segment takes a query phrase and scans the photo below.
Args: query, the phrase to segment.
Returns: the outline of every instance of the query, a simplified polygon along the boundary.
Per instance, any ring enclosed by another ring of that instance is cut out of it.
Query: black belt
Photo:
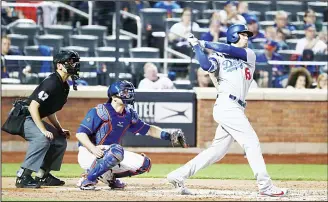
[[[241,106],[245,108],[246,106],[246,102],[243,101],[239,99],[235,96],[231,94],[229,94],[229,98],[235,101],[237,101],[237,103]],[[217,99],[219,96],[220,95],[217,95]]]

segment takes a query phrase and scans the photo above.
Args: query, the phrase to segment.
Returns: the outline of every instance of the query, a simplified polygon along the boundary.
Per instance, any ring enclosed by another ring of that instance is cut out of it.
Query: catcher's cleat
[[[168,174],[167,179],[169,182],[170,183],[175,187],[179,194],[184,195],[193,195],[193,193],[192,193],[188,190],[189,189],[185,187],[184,184],[183,180],[179,180],[171,175],[169,175]]]
[[[279,197],[286,196],[288,191],[288,189],[284,188],[279,188],[273,185],[270,188],[264,191],[260,192],[260,195],[264,196]]]
[[[81,184],[80,187],[81,190],[94,190],[96,189],[95,185],[97,184],[97,181],[91,181],[87,179],[84,179]]]
[[[113,179],[108,181],[109,184],[108,184],[111,189],[123,189],[125,188],[127,184],[123,182],[122,182],[114,177]]]
[[[36,177],[35,179],[41,187],[42,186],[62,186],[66,183],[65,182],[57,178],[49,173],[50,174],[48,174],[42,178]]]
[[[16,183],[15,184],[16,188],[40,188],[40,187],[39,183],[35,180],[33,179],[31,175],[22,175],[21,177],[17,177],[16,179]]]

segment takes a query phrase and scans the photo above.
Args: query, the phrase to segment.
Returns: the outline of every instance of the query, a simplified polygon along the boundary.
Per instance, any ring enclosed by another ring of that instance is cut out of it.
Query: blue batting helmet
[[[249,31],[247,26],[243,24],[234,24],[229,27],[227,31],[227,43],[237,43],[239,40],[239,33],[247,33],[248,37],[252,37],[253,35],[253,33]]]
[[[109,86],[107,94],[110,99],[113,96],[115,96],[119,98],[123,101],[124,104],[129,104],[133,105],[135,97],[135,89],[134,85],[130,82],[125,80],[121,81],[117,81],[113,83],[113,84]]]

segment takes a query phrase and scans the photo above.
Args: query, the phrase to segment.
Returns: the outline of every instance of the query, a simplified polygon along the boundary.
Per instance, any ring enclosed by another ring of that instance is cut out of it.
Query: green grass
[[[327,165],[299,164],[292,165],[288,164],[268,164],[267,169],[272,179],[277,180],[304,180],[327,181]],[[253,174],[248,164],[216,164],[199,171],[193,178],[202,179],[239,179],[250,180],[254,179]],[[134,177],[151,178],[164,178],[168,173],[181,166],[177,164],[153,164],[150,172]],[[79,177],[83,171],[78,164],[63,164],[61,171],[57,172],[51,172],[55,175],[59,177]],[[15,177],[16,171],[20,165],[18,164],[2,164],[2,177]]]

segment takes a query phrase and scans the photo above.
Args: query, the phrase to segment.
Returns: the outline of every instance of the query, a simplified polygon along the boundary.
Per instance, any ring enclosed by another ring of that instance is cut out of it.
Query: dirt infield
[[[19,200],[52,200],[63,201],[67,200],[74,201],[193,201],[197,200],[204,201],[227,201],[231,200],[238,201],[265,201],[269,200],[282,201],[327,201],[327,182],[323,181],[319,182],[305,181],[274,181],[277,186],[289,188],[289,193],[287,197],[276,198],[259,196],[257,193],[257,188],[254,180],[225,180],[191,179],[186,181],[186,184],[195,195],[179,195],[175,189],[165,179],[135,178],[126,178],[122,180],[129,185],[123,190],[111,190],[103,183],[98,184],[99,191],[82,191],[74,185],[78,179],[66,179],[66,185],[62,187],[45,187],[38,189],[16,189],[14,186],[15,178],[2,178],[2,200],[8,200],[12,199]]]

